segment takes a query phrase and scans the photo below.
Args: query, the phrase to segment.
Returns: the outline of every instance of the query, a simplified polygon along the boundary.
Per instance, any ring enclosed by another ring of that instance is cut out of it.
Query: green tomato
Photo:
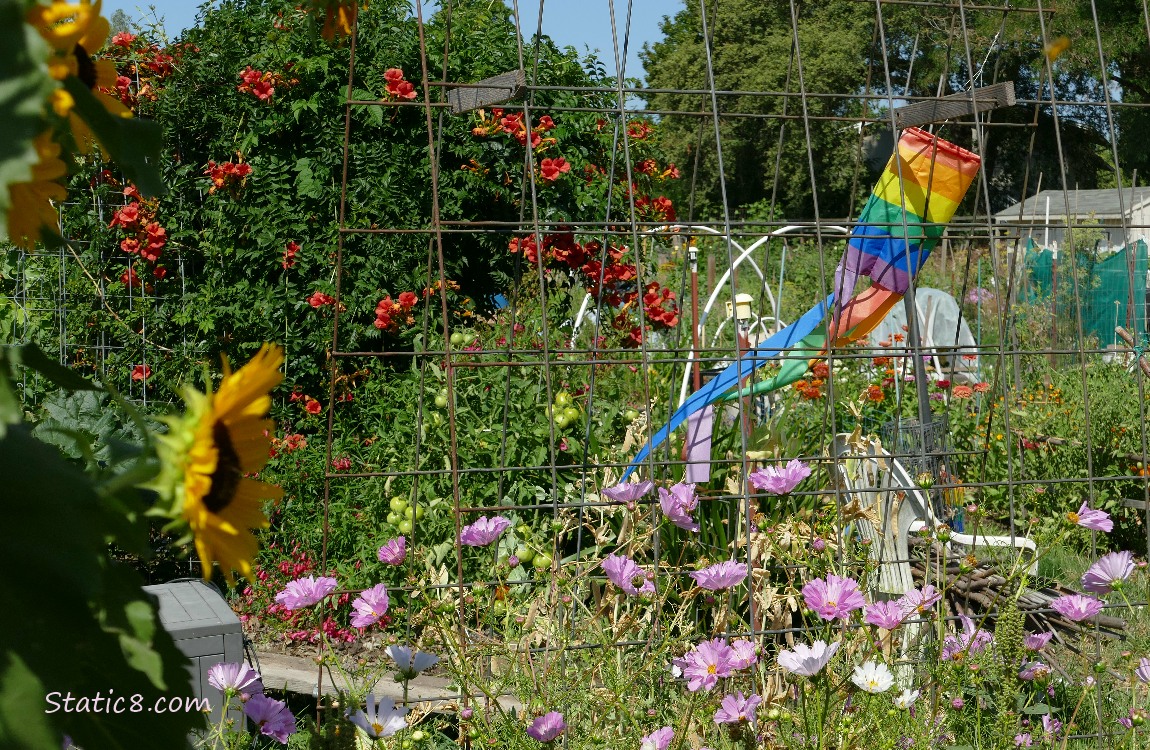
[[[423,506],[415,505],[417,506],[407,506],[403,512],[404,517],[410,520],[414,517],[415,521],[424,518],[425,510]]]
[[[530,534],[531,530],[529,526],[525,524],[521,524],[516,527],[516,533],[520,536],[527,536]]]
[[[398,525],[399,531],[403,534],[408,534],[412,533],[414,526],[412,520],[408,519],[403,519]]]
[[[412,734],[411,739],[416,742],[420,742],[424,741],[427,737],[426,733],[421,730],[415,730]]]
[[[431,415],[431,420],[433,425],[437,427],[443,423],[443,417],[437,412],[433,412]]]
[[[570,423],[574,423],[580,418],[580,413],[578,409],[572,406],[568,406],[563,410],[564,415]]]
[[[408,739],[404,739],[401,744],[402,750],[410,750],[413,746],[412,740]]]
[[[530,564],[535,557],[535,552],[529,547],[525,546],[521,546],[516,550],[515,555],[519,560],[521,564]]]
[[[506,604],[502,601],[497,600],[493,603],[492,607],[492,611],[494,615],[500,616],[504,615],[507,609]]]
[[[446,396],[442,395],[437,395],[434,400],[434,403],[437,408],[444,408],[447,406],[448,400]]]
[[[398,525],[402,519],[401,514],[394,512],[389,512],[386,516],[386,522],[393,526]]]
[[[639,412],[634,409],[627,409],[624,413],[624,417],[627,421],[632,422],[639,417]]]
[[[450,342],[452,346],[461,346],[464,342],[464,338],[463,334],[459,332],[455,332],[450,335]]]
[[[472,740],[476,740],[479,738],[480,734],[479,730],[475,727],[471,727],[467,733],[468,738]]]
[[[474,333],[464,333],[464,343],[469,345],[475,341],[477,337]]]
[[[565,391],[560,391],[555,395],[554,404],[558,409],[563,409],[572,405],[572,399],[569,393]]]
[[[396,513],[403,513],[408,506],[407,501],[402,497],[396,496],[391,498],[389,505],[392,511]]]
[[[554,418],[554,425],[559,430],[563,430],[568,427],[569,421],[565,413],[561,413],[557,412]]]
[[[539,553],[534,556],[533,565],[536,570],[546,570],[550,568],[553,561],[552,557],[544,553]]]

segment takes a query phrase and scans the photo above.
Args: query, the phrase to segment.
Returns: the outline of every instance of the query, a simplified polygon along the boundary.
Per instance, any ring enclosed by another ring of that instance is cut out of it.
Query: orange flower
[[[873,384],[867,387],[866,396],[871,402],[880,403],[885,400],[885,394],[882,388],[878,385]]]

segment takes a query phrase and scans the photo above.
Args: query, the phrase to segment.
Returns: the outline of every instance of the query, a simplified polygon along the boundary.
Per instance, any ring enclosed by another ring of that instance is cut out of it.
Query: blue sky
[[[611,29],[610,4],[608,0],[551,0],[544,3],[543,31],[561,45],[572,45],[582,52],[587,48],[597,49],[608,70],[612,70],[615,58]],[[628,76],[643,77],[638,52],[643,43],[660,39],[659,23],[663,16],[676,13],[683,5],[675,0],[631,0],[631,40],[628,46],[626,72]],[[122,9],[133,18],[150,17],[149,7],[154,7],[156,14],[164,19],[168,35],[173,36],[194,23],[198,3],[187,0],[152,0],[148,2],[137,2],[133,0],[105,0],[103,7],[107,18],[116,10]],[[519,0],[521,24],[528,38],[538,25],[539,3],[534,0]],[[621,52],[626,24],[627,0],[614,0],[619,47]]]

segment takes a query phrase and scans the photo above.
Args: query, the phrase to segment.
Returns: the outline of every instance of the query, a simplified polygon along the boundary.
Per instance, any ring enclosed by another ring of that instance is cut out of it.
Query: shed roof
[[[1120,204],[1126,215],[1130,215],[1132,209],[1150,199],[1150,187],[1123,188],[1120,202],[1118,189],[1065,190],[1059,189],[1045,190],[1025,200],[1022,204],[1021,216],[1018,202],[994,215],[998,223],[1015,222],[1031,223],[1045,220],[1048,199],[1051,218],[1065,219],[1067,197],[1069,201],[1071,215],[1081,218],[1093,217],[1099,219],[1120,219],[1124,215],[1120,211]]]

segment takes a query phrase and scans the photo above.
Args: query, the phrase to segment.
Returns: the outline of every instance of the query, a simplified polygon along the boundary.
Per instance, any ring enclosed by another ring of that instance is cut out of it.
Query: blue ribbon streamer
[[[783,351],[795,345],[815,330],[825,319],[834,299],[833,294],[809,310],[795,322],[776,333],[734,362],[692,394],[687,399],[672,415],[669,421],[654,434],[632,460],[620,481],[625,481],[639,467],[646,457],[694,412],[717,400],[726,392],[767,362],[776,357]]]

